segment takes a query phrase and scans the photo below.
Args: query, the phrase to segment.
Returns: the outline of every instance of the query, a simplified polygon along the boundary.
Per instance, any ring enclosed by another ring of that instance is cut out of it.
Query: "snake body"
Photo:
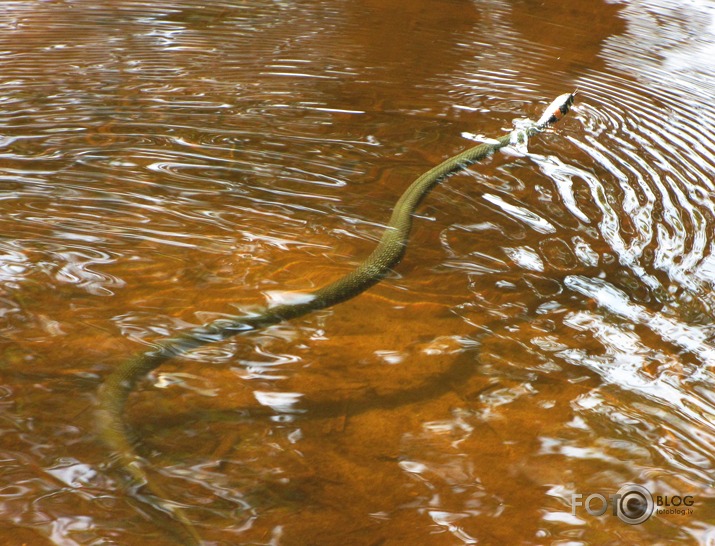
[[[97,418],[101,437],[112,453],[114,463],[132,479],[132,496],[164,523],[179,541],[188,546],[201,545],[201,539],[180,508],[171,504],[161,490],[149,480],[143,459],[136,452],[132,433],[124,418],[124,412],[128,397],[142,378],[168,360],[204,345],[273,325],[349,300],[381,281],[402,258],[406,250],[414,212],[430,190],[447,177],[489,156],[507,145],[531,137],[556,122],[568,112],[574,101],[574,93],[567,93],[557,98],[547,109],[539,121],[500,137],[471,148],[448,159],[418,177],[405,191],[394,206],[392,214],[380,241],[370,255],[353,270],[335,281],[314,291],[298,302],[282,304],[267,308],[258,314],[220,319],[177,336],[158,341],[153,349],[125,361],[110,373],[99,389]]]

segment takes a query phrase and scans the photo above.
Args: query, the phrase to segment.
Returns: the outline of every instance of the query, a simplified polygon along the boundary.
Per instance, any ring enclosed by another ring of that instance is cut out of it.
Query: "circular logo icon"
[[[654,507],[654,502],[651,494],[648,489],[642,486],[634,484],[628,484],[620,488],[615,498],[616,502],[616,509],[617,517],[626,524],[635,525],[645,522],[652,514]]]

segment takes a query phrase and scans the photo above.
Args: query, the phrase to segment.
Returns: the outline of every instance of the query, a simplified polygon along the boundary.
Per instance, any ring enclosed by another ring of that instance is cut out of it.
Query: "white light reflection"
[[[505,213],[512,218],[525,224],[538,233],[548,234],[557,232],[555,227],[549,222],[529,209],[508,203],[498,196],[493,194],[485,193],[483,198],[497,206]]]
[[[79,463],[75,464],[68,464],[47,469],[46,472],[58,480],[70,487],[74,488],[81,487],[90,483],[96,477],[97,473],[90,465]]]
[[[269,307],[272,307],[280,305],[296,305],[308,303],[315,299],[315,295],[311,293],[291,291],[276,290],[264,291],[264,293],[269,301]]]
[[[502,249],[507,256],[518,266],[524,269],[541,272],[544,272],[544,264],[540,256],[531,248],[525,246],[515,248],[503,247]]]
[[[709,342],[705,332],[699,329],[679,322],[675,319],[651,312],[643,306],[630,301],[627,294],[603,280],[577,276],[567,276],[564,280],[564,284],[570,289],[595,300],[600,307],[627,320],[632,323],[645,326],[665,340],[697,356],[705,364],[715,364],[715,347]]]
[[[429,511],[428,513],[435,523],[446,529],[454,536],[465,544],[477,544],[478,540],[468,534],[460,527],[454,523],[454,522],[469,516],[468,515],[441,511]]]
[[[279,392],[254,391],[254,395],[256,399],[261,405],[269,407],[277,412],[297,413],[302,411],[294,407],[304,395],[301,393]]]
[[[218,388],[202,387],[195,383],[201,383],[208,384],[207,380],[197,375],[184,372],[161,372],[156,374],[156,379],[154,383],[154,387],[165,389],[174,386],[179,386],[184,389],[189,390],[203,396],[214,397],[218,395]]]

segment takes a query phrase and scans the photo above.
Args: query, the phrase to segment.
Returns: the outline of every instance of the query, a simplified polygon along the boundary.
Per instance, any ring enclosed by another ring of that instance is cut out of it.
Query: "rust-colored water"
[[[170,536],[145,514],[95,433],[96,390],[113,367],[164,336],[332,281],[368,255],[403,188],[429,167],[473,144],[474,135],[498,136],[518,117],[536,117],[551,98],[579,87],[579,105],[555,131],[532,140],[528,154],[510,150],[444,182],[422,205],[406,258],[391,278],[346,304],[239,339],[210,346],[160,368],[132,396],[128,415],[154,479],[187,514],[207,545],[704,544],[715,544],[715,329],[715,182],[715,11],[711,2],[556,0],[347,0],[170,2],[60,0],[52,2],[3,2],[0,19],[0,545],[172,544]],[[691,512],[655,513],[644,523],[630,526],[610,512],[596,517],[572,502],[574,495],[612,495],[628,483],[644,485],[656,500],[692,498]]]

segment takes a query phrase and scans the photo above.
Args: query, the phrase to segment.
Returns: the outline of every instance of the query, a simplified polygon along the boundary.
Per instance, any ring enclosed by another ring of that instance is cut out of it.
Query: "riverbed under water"
[[[158,368],[131,396],[127,418],[140,440],[138,448],[170,502],[182,507],[206,545],[222,545],[715,544],[715,64],[715,4],[706,0],[542,0],[280,0],[143,2],[131,0],[4,1],[0,15],[0,541],[5,545],[170,545],[173,539],[147,514],[96,433],[97,388],[115,366],[160,339],[214,319],[290,299],[341,277],[370,253],[403,189],[425,170],[486,137],[503,135],[517,118],[537,118],[553,97],[578,88],[577,106],[555,129],[532,139],[527,151],[509,149],[442,183],[421,205],[404,262],[381,284],[344,304],[246,336],[203,348]],[[689,509],[658,506],[646,522],[630,526],[608,511],[599,517],[572,502],[596,494],[611,496],[627,484],[644,485],[657,501],[691,499]]]

